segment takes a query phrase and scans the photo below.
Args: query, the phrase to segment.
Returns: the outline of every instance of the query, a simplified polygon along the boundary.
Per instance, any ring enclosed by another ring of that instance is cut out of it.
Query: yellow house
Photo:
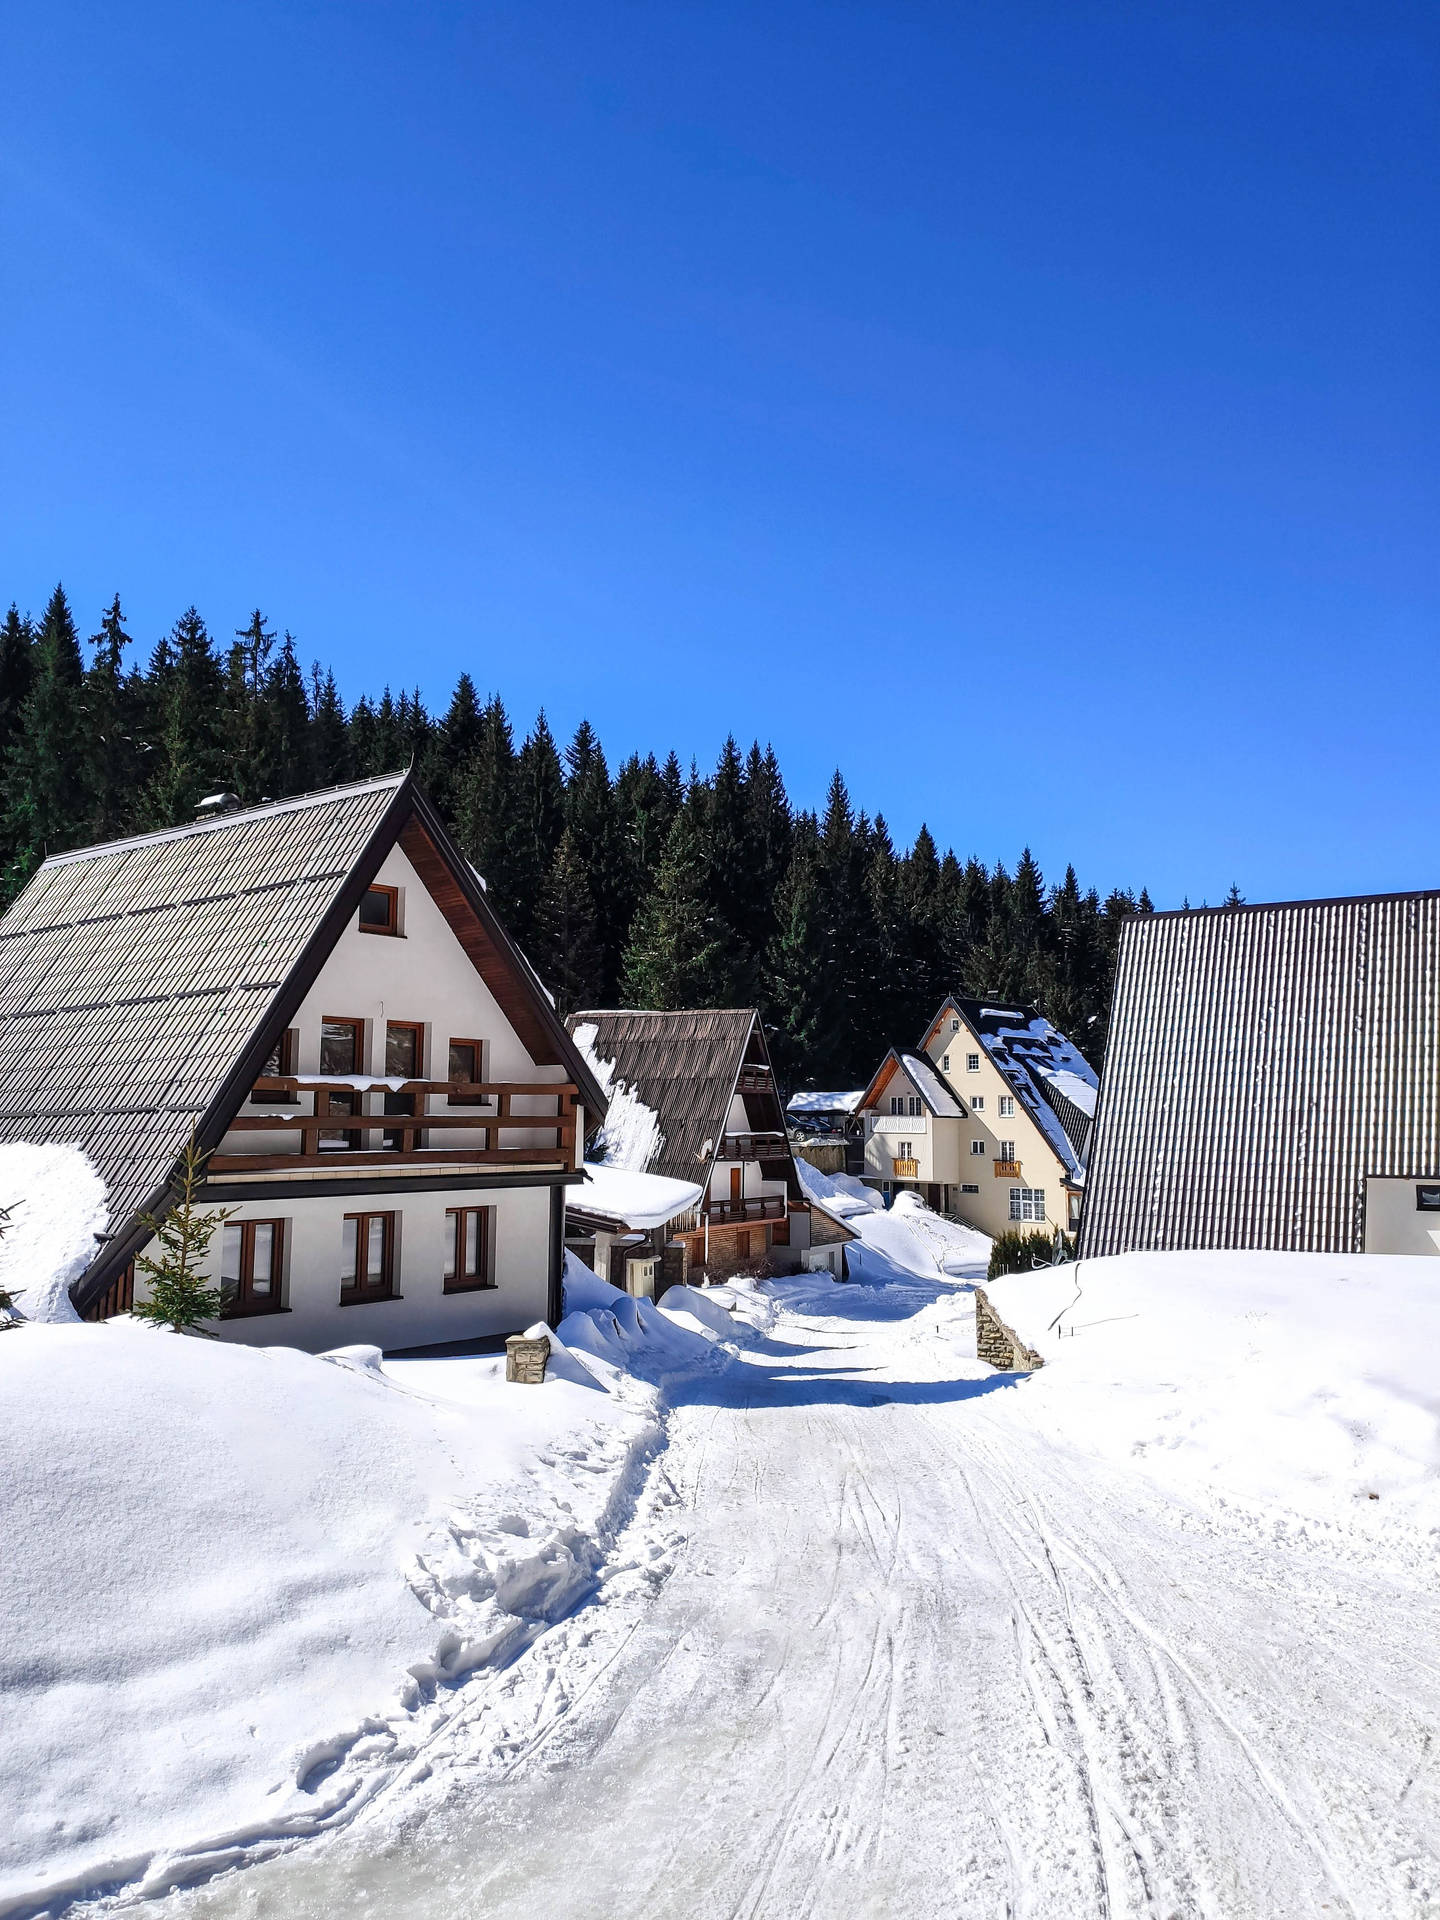
[[[993,1235],[1017,1226],[1076,1230],[1098,1082],[1096,1075],[1075,1046],[1033,1007],[950,997],[942,1004],[915,1051],[890,1050],[866,1088],[859,1108],[864,1127],[865,1182],[888,1196],[903,1190],[919,1191],[930,1205]]]

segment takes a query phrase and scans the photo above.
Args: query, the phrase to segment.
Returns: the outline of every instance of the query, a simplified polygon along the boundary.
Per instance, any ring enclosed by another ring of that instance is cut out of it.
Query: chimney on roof
[[[229,791],[223,791],[201,798],[195,809],[195,819],[206,820],[241,809],[242,803],[239,796]]]

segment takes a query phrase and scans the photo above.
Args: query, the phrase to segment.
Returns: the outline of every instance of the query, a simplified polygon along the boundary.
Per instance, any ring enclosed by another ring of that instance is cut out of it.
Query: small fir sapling
[[[135,1303],[131,1310],[134,1317],[177,1333],[190,1332],[214,1338],[219,1337],[202,1323],[219,1317],[225,1303],[225,1289],[209,1285],[200,1271],[215,1233],[231,1215],[234,1209],[204,1209],[196,1205],[207,1156],[199,1151],[193,1132],[182,1157],[179,1199],[161,1221],[142,1215],[143,1224],[152,1231],[159,1257],[139,1256],[137,1266],[147,1274],[149,1298]]]
[[[23,1289],[9,1289],[0,1284],[0,1331],[9,1330],[22,1324],[24,1317],[14,1303],[23,1295]],[[13,1206],[0,1206],[0,1240],[11,1226]]]

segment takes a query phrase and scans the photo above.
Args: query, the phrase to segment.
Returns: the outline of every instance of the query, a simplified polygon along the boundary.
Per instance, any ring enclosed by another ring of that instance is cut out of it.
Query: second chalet
[[[843,1277],[845,1244],[856,1237],[852,1229],[807,1200],[797,1173],[761,1020],[749,1009],[662,1012],[629,1010],[575,1012],[567,1024],[610,1107],[586,1184],[570,1191],[568,1206],[572,1242],[613,1284],[655,1294],[679,1280],[824,1268]]]
[[[859,1102],[865,1133],[865,1181],[887,1197],[904,1190],[918,1191],[933,1206],[993,1236],[1018,1227],[1074,1232],[1078,1227],[1098,1078],[1075,1046],[1033,1007],[950,996],[940,1007],[914,1051],[890,1049]]]

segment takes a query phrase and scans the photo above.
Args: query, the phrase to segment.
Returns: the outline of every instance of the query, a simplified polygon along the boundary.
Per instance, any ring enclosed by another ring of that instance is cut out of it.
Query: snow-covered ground
[[[594,1559],[578,1605],[530,1617],[512,1658],[490,1660],[387,1727],[406,1755],[383,1754],[343,1825],[288,1845],[267,1835],[259,1862],[160,1899],[121,1890],[100,1905],[168,1920],[312,1920],[358,1909],[398,1916],[687,1916],[1234,1916],[1234,1920],[1440,1915],[1437,1398],[1428,1375],[1437,1329],[1425,1262],[1222,1256],[1117,1261],[994,1283],[990,1297],[1048,1360],[1037,1375],[996,1375],[975,1360],[969,1281],[983,1269],[984,1244],[911,1202],[884,1213],[852,1196],[862,1243],[852,1285],[812,1275],[766,1288],[680,1296],[664,1330],[648,1332],[596,1282],[564,1338],[618,1396],[586,1388],[605,1416],[576,1415],[547,1449],[560,1477],[514,1483],[527,1515],[570,1493],[588,1446],[634,1447],[631,1467],[599,1466],[610,1531],[586,1507],[575,1530]],[[609,1374],[618,1362],[664,1380],[668,1414],[649,1388]],[[314,1650],[330,1659],[348,1621],[342,1604]],[[52,1617],[46,1659],[64,1658],[77,1639]],[[96,1819],[111,1802],[76,1799],[72,1819]],[[203,1774],[207,1750],[197,1725],[187,1761]]]
[[[541,1389],[505,1384],[503,1357],[386,1362],[370,1347],[324,1357],[181,1338],[128,1321],[32,1325],[0,1335],[0,1404],[4,1405],[6,1626],[0,1648],[0,1914],[48,1910],[67,1893],[168,1885],[342,1823],[420,1764],[428,1742],[465,1704],[465,1680],[477,1669],[506,1667],[523,1646],[611,1579],[651,1586],[671,1537],[663,1481],[645,1484],[644,1465],[661,1440],[659,1379],[716,1364],[719,1326],[728,1338],[772,1313],[763,1296],[723,1292],[740,1317],[679,1291],[668,1315],[618,1294],[576,1264],[567,1274],[568,1313]],[[615,1537],[640,1500],[656,1522],[644,1559],[630,1566],[613,1554]]]

